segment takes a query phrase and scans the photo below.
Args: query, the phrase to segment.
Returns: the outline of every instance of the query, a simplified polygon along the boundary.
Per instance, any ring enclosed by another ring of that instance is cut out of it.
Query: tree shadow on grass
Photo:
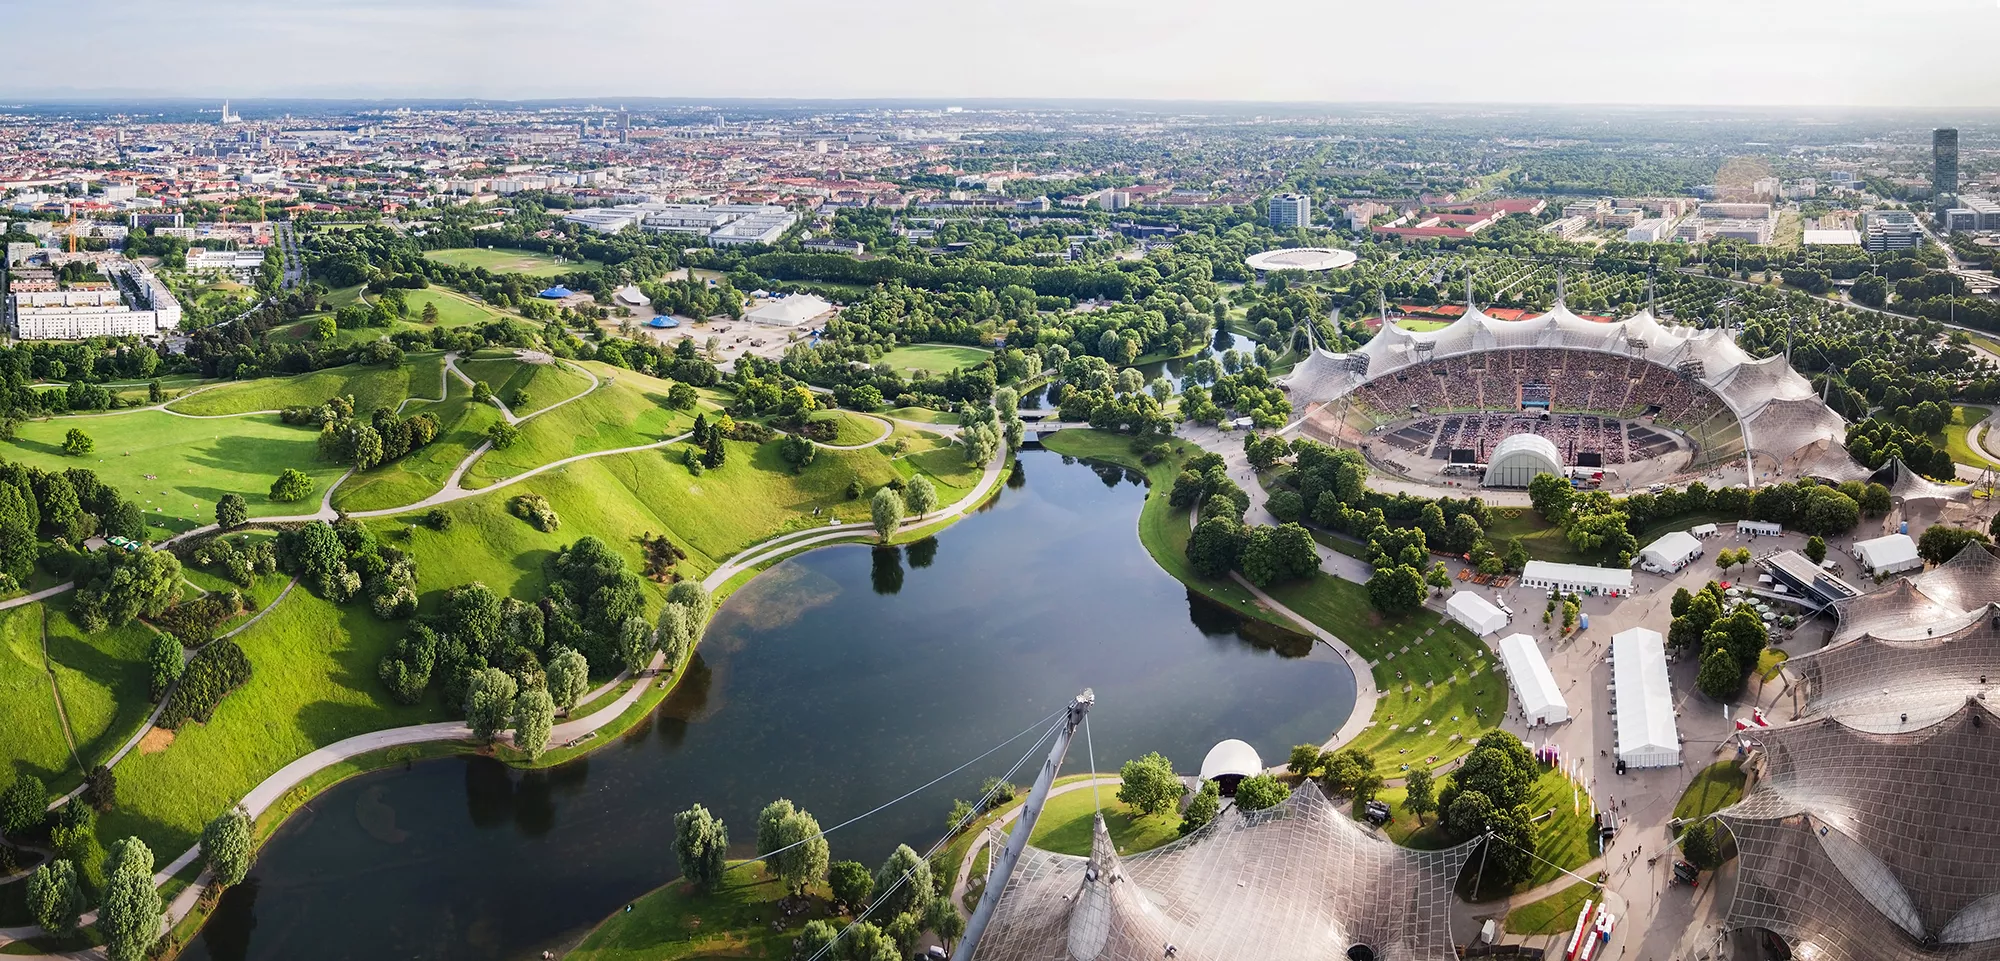
[[[63,451],[58,444],[33,440],[23,437],[17,437],[11,442],[17,446],[34,452],[53,456],[62,455]]]
[[[269,474],[274,477],[285,467],[296,467],[308,471],[338,467],[318,458],[315,436],[302,431],[295,437],[280,438],[250,437],[237,434],[224,434],[205,444],[187,458],[189,463],[199,467],[234,472],[248,471]]]

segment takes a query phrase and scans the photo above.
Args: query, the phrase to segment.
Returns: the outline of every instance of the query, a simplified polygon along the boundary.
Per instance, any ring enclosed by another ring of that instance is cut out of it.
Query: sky
[[[0,19],[16,39],[0,62],[0,99],[101,96],[473,98],[1102,98],[1234,101],[2000,107],[2000,57],[1952,38],[1996,36],[2000,0],[1052,0],[178,0],[0,0]]]

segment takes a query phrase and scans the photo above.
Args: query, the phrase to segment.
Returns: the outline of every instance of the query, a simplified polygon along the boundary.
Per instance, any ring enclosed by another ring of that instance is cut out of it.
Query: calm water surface
[[[672,814],[698,801],[720,814],[746,857],[758,808],[779,795],[791,798],[831,826],[946,772],[1053,712],[1086,685],[1097,691],[1090,736],[1100,769],[1155,749],[1190,771],[1218,739],[1242,737],[1274,764],[1294,743],[1325,740],[1351,713],[1354,677],[1338,655],[1301,637],[1242,623],[1232,612],[1202,600],[1156,567],[1136,538],[1136,519],[1145,492],[1134,476],[1032,450],[997,502],[930,541],[887,552],[856,545],[821,549],[780,564],[731,597],[710,626],[691,675],[645,724],[596,754],[547,771],[520,772],[481,758],[445,758],[355,778],[329,791],[284,825],[184,956],[192,959],[527,958],[574,940],[610,911],[679,874],[672,852]],[[939,836],[950,804],[1020,757],[1032,735],[962,775],[830,837],[833,856],[875,865],[900,841],[923,850]],[[1090,745],[1077,740],[1065,770],[1087,770]]]

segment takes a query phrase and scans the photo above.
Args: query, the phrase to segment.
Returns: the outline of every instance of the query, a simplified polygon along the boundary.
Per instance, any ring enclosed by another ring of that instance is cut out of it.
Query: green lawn
[[[1687,820],[1706,816],[1736,803],[1742,797],[1747,777],[1735,760],[1725,760],[1714,763],[1696,774],[1676,804],[1673,815],[1677,818]]]
[[[440,421],[440,434],[427,446],[374,469],[351,476],[336,489],[334,503],[340,509],[350,511],[389,509],[413,503],[440,491],[453,470],[485,440],[485,431],[502,417],[494,405],[470,403],[470,388],[453,377],[447,385],[447,397],[441,402],[416,402],[404,410],[406,415],[427,411]]]
[[[1415,332],[1427,332],[1441,330],[1449,326],[1451,321],[1407,317],[1396,319],[1395,324],[1405,330]]]
[[[903,407],[887,410],[885,415],[896,419],[917,422],[957,426],[960,422],[959,414],[941,411],[922,407]]]
[[[845,410],[835,409],[813,413],[809,418],[814,421],[834,420],[837,424],[837,433],[829,443],[838,446],[853,446],[872,442],[884,437],[885,428],[892,426],[881,420]]]
[[[503,319],[507,316],[496,308],[476,301],[460,293],[440,287],[421,288],[403,291],[409,320],[420,327],[423,308],[428,304],[434,304],[438,310],[437,327],[451,328],[493,320]]]
[[[150,671],[145,658],[155,631],[139,621],[87,635],[67,616],[66,597],[47,604],[48,648],[72,734],[86,768],[106,761],[142,724],[153,707],[149,700]]]
[[[666,403],[668,382],[634,372],[593,365],[603,385],[588,395],[520,424],[518,439],[508,449],[487,451],[469,470],[461,483],[476,489],[554,461],[579,454],[651,444],[689,431],[696,412],[672,410]],[[720,408],[723,395],[704,390],[697,408],[712,413]]]
[[[1973,449],[1969,441],[1969,432],[1973,427],[1987,419],[1991,413],[1991,408],[1972,405],[1963,405],[1953,407],[1953,419],[1940,434],[1930,437],[1933,443],[1946,449],[1955,462],[1979,468],[2000,469],[2000,463],[1996,463]]]
[[[596,262],[587,260],[565,262],[550,254],[530,251],[496,248],[450,248],[426,251],[425,258],[441,263],[464,268],[483,268],[496,273],[517,273],[538,277],[547,277],[598,266]]]
[[[33,775],[51,785],[80,779],[64,735],[49,675],[45,668],[40,635],[40,620],[44,608],[37,603],[0,612],[0,727],[7,735],[0,738],[0,780],[10,784],[16,776]]]
[[[760,861],[731,867],[718,891],[708,893],[678,879],[648,893],[633,903],[631,911],[619,910],[600,922],[580,945],[563,956],[569,961],[675,961],[679,959],[790,958],[792,940],[810,919],[827,916],[823,900],[815,899],[814,909],[784,919],[777,903],[784,895],[782,885],[764,871]]]
[[[1597,563],[1601,558],[1588,556],[1572,547],[1561,530],[1550,524],[1531,508],[1522,507],[1510,508],[1501,507],[1489,509],[1489,524],[1486,531],[1490,540],[1503,546],[1509,541],[1518,539],[1532,558],[1553,562],[1591,564]]]
[[[282,469],[290,466],[307,472],[320,492],[344,471],[344,467],[318,458],[318,430],[283,424],[276,414],[261,414],[222,418],[186,418],[159,411],[137,411],[121,414],[33,421],[20,424],[15,441],[0,442],[0,455],[48,470],[88,467],[144,510],[151,525],[177,532],[214,521],[214,505],[226,492],[243,495],[253,516],[285,515],[313,510],[318,496],[302,504],[276,503],[268,499],[270,485]],[[66,431],[79,428],[94,441],[94,450],[81,458],[60,453]]]
[[[496,356],[483,351],[480,356],[458,362],[457,367],[473,380],[487,383],[493,395],[509,405],[509,409],[518,417],[527,417],[577,395],[592,386],[589,378],[559,363],[541,364],[526,362],[510,355]],[[510,400],[517,389],[529,395],[526,403],[517,405]]]
[[[378,406],[394,407],[408,397],[437,398],[443,361],[441,352],[412,355],[403,365],[391,367],[345,365],[296,376],[265,378],[219,386],[169,404],[171,410],[194,415],[236,414],[295,406],[320,405],[336,395],[354,395],[357,412],[365,415]]]
[[[118,765],[118,808],[99,818],[100,837],[106,840],[136,833],[167,860],[195,842],[202,825],[282,766],[317,748],[370,730],[446,719],[448,712],[433,699],[412,707],[396,704],[376,677],[376,664],[407,624],[377,620],[361,602],[339,607],[297,588],[262,620],[236,637],[254,667],[251,679],[223,700],[208,724],[185,724],[162,751],[137,750]]]
[[[945,373],[964,367],[978,364],[990,356],[991,351],[976,347],[941,344],[913,344],[895,348],[883,355],[877,362],[902,373],[920,370],[936,373]]]
[[[1132,809],[1116,798],[1117,784],[1098,785],[1096,801],[1092,789],[1087,787],[1051,797],[1030,836],[1030,843],[1039,848],[1057,853],[1088,856],[1092,843],[1093,823],[1100,799],[1111,840],[1119,854],[1128,855],[1160,846],[1178,838],[1179,815],[1173,812],[1150,816],[1135,817]]]
[[[1571,931],[1586,899],[1594,900],[1599,889],[1596,885],[1580,881],[1548,897],[1514,909],[1505,918],[1504,926],[1507,933],[1522,935],[1556,935]]]

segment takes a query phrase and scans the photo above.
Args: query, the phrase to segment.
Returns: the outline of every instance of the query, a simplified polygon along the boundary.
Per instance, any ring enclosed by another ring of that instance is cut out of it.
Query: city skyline
[[[628,4],[589,0],[574,3],[346,0],[296,8],[207,0],[165,8],[115,0],[86,0],[56,8],[21,6],[9,17],[26,35],[51,37],[108,24],[179,54],[187,69],[149,75],[141,82],[75,72],[68,43],[25,44],[0,69],[0,98],[20,100],[115,97],[265,97],[560,99],[599,97],[725,97],[803,99],[1094,99],[1328,103],[1378,102],[1951,108],[2000,107],[2000,65],[1987,57],[1884,57],[1881,50],[1934,43],[1941,24],[1975,32],[2000,22],[2000,6],[1981,0],[1918,0],[1893,9],[1849,1],[1770,0],[1751,9],[1715,0],[1607,5],[1557,0],[1503,6],[1460,0],[1421,0],[1388,8],[1284,2],[1223,16],[1199,2],[971,3],[931,5],[885,0],[862,10],[833,11],[793,0]],[[1266,55],[1274,36],[1296,37],[1287,56]]]

